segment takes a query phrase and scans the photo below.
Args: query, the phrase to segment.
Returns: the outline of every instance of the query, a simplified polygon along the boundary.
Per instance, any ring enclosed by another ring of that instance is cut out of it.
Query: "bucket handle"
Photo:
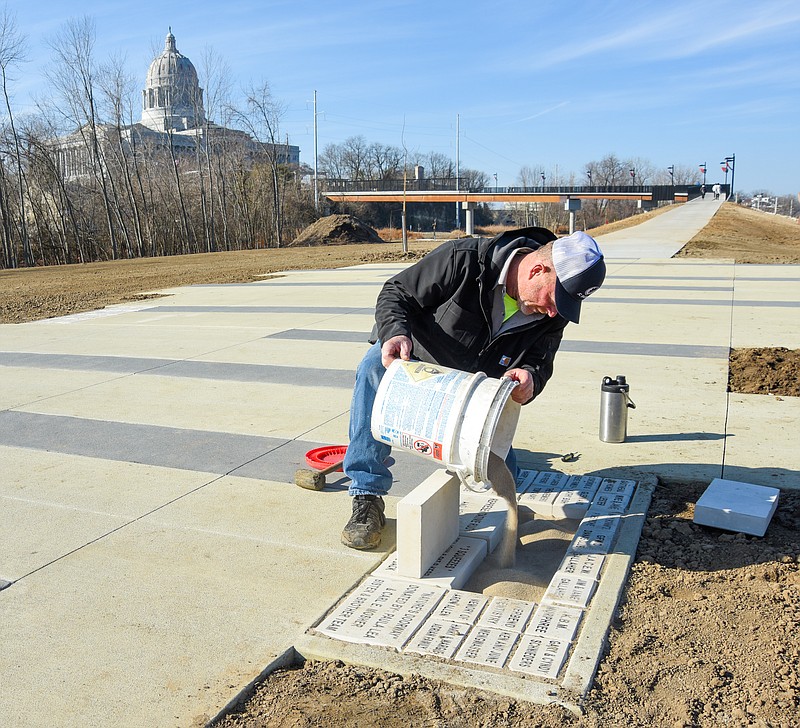
[[[636,408],[636,406],[631,399],[628,393],[626,392],[623,394],[625,395],[626,403],[627,408],[634,409]]]

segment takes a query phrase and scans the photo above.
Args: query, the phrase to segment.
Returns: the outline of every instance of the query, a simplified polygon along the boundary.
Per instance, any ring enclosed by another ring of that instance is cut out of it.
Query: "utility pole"
[[[458,193],[460,189],[460,179],[459,181],[460,172],[460,114],[457,114],[456,148],[456,192]],[[460,229],[460,201],[456,200],[456,229]]]
[[[401,220],[402,242],[402,251],[405,255],[408,251],[408,236],[407,229],[406,206],[407,176],[407,150],[404,137],[405,123],[405,118],[404,116],[401,137],[401,141],[404,152],[403,171],[403,190],[402,205]]]
[[[317,116],[317,91],[314,89],[314,170],[314,178],[313,182],[314,192],[314,200],[315,212],[319,213],[318,177],[317,155],[318,149]]]
[[[408,251],[408,236],[407,229],[406,206],[407,174],[407,152],[404,150],[403,193],[401,221],[402,235],[402,251],[405,255]]]

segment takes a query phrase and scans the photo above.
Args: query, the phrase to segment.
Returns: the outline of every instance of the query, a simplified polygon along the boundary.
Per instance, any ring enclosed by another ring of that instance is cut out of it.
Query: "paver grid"
[[[575,519],[575,534],[539,603],[479,594],[458,589],[499,541],[494,532],[503,533],[497,496],[462,490],[460,506],[461,535],[420,579],[398,577],[396,555],[391,555],[306,633],[305,652],[321,651],[327,658],[339,652],[343,660],[386,665],[387,654],[398,656],[394,669],[409,661],[407,671],[425,673],[423,658],[456,668],[462,667],[473,677],[482,671],[539,684],[540,702],[561,702],[575,709],[589,688],[617,601],[636,547],[653,485],[629,480],[522,470],[518,479],[518,502],[543,518],[563,518],[565,510]],[[609,572],[606,564],[613,559],[624,561]],[[485,530],[480,539],[473,536],[485,520]],[[372,647],[384,654],[363,658]],[[360,644],[358,653],[351,652],[345,643]],[[624,544],[618,537],[624,525],[628,531]],[[526,691],[531,700],[537,700],[537,692]],[[321,648],[321,639],[330,644]]]

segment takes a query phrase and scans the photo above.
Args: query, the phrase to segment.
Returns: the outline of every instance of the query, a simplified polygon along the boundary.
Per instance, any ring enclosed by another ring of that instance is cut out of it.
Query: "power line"
[[[500,153],[495,151],[479,142],[473,139],[467,135],[462,133],[462,137],[472,142],[478,146],[489,152],[494,155],[507,161],[515,164],[519,164],[519,160],[515,160],[511,159]]]

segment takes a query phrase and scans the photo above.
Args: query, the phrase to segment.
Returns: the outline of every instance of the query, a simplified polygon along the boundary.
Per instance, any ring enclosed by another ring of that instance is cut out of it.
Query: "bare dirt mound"
[[[749,348],[735,349],[731,351],[729,365],[729,391],[751,394],[767,394],[789,396],[800,396],[800,350],[793,350],[782,347],[775,348]]]
[[[290,245],[295,246],[302,246],[359,243],[380,243],[384,242],[373,229],[354,216],[339,214],[321,218],[304,229]]]
[[[739,264],[800,264],[800,226],[798,220],[746,208],[727,201],[708,224],[674,256],[681,258],[733,258]]]

